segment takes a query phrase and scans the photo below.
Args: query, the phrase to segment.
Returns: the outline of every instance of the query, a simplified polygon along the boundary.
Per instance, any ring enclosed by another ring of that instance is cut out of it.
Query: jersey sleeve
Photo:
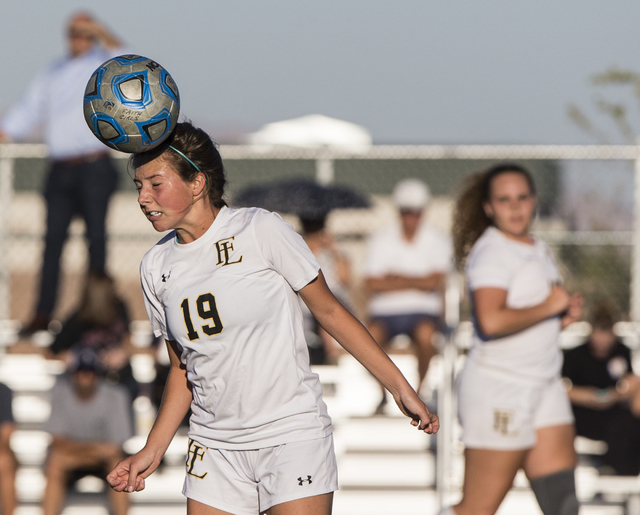
[[[284,277],[294,291],[298,291],[308,284],[317,277],[320,269],[319,263],[301,236],[295,232],[291,225],[286,222],[277,214],[264,211],[258,211],[254,219],[254,235],[259,251],[270,267]]]
[[[152,277],[146,266],[147,260],[146,255],[141,264],[140,269],[141,284],[142,288],[145,307],[149,319],[151,324],[154,336],[158,337],[162,336],[166,340],[174,340],[167,327],[165,310],[162,304],[156,295],[155,290],[153,286]]]
[[[466,269],[466,276],[469,289],[472,291],[485,287],[490,288],[497,288],[508,290],[513,273],[512,267],[507,255],[505,255],[505,250],[492,245],[486,245],[471,254]]]

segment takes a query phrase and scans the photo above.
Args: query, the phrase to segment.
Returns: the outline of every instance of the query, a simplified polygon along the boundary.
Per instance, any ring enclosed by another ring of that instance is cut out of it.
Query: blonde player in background
[[[331,294],[312,253],[293,229],[275,214],[256,208],[229,209],[223,199],[225,179],[221,157],[207,134],[188,123],[179,123],[169,139],[154,150],[132,156],[140,207],[157,231],[173,230],[147,253],[140,268],[147,309],[155,334],[166,339],[172,364],[159,414],[142,451],[120,463],[107,477],[115,491],[138,491],[144,488],[146,478],[157,468],[183,417],[191,406],[190,436],[184,490],[189,515],[234,514],[245,515],[330,514],[337,478],[331,426],[317,376],[310,371],[298,295],[303,299],[323,328],[359,360],[389,391],[413,425],[428,433],[437,432],[438,421],[361,324]]]
[[[458,200],[454,223],[454,245],[457,263],[461,265],[466,260],[466,278],[472,301],[475,331],[474,340],[458,384],[458,403],[465,447],[465,470],[462,502],[454,507],[441,510],[441,515],[489,515],[495,513],[511,486],[518,469],[524,469],[544,515],[577,515],[579,507],[575,492],[574,470],[575,464],[573,415],[560,375],[562,359],[558,341],[561,328],[581,317],[582,299],[578,296],[571,297],[560,283],[561,278],[550,249],[529,232],[536,208],[536,193],[532,178],[526,170],[516,164],[502,164],[473,177]]]

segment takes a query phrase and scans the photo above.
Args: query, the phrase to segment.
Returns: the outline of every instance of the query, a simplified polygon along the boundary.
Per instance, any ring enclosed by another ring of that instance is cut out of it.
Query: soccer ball
[[[175,81],[165,69],[153,60],[137,55],[121,55],[102,64],[92,75],[88,82],[84,96],[84,117],[90,129],[98,139],[111,148],[128,153],[141,152],[152,149],[167,138],[177,123],[179,112],[179,93]]]

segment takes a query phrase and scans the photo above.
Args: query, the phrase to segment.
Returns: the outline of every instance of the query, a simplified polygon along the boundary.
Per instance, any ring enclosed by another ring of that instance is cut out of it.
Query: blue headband
[[[170,145],[169,144],[169,148],[170,148],[180,155],[190,163],[198,172],[202,173],[198,166],[182,152],[178,150],[174,147]]]

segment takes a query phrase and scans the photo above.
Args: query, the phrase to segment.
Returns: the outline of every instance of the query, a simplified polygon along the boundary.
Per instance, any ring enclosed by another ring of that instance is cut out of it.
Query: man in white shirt
[[[430,191],[425,183],[416,179],[406,179],[397,184],[392,195],[400,214],[400,223],[384,229],[372,237],[369,244],[365,268],[365,284],[370,293],[369,308],[369,330],[378,343],[384,347],[395,336],[405,334],[411,337],[418,359],[419,393],[428,369],[430,360],[436,351],[432,339],[440,327],[443,305],[443,291],[446,275],[452,269],[452,247],[448,236],[421,222],[430,199]],[[386,398],[383,394],[383,399],[375,413],[384,413]]]
[[[44,196],[47,202],[47,216],[46,237],[39,297],[35,315],[22,332],[25,337],[36,331],[47,329],[55,304],[58,286],[60,258],[70,222],[75,215],[81,215],[85,220],[90,259],[89,270],[104,272],[106,257],[106,241],[105,220],[109,199],[117,184],[117,173],[104,146],[91,132],[84,121],[82,100],[87,82],[94,70],[109,59],[123,52],[119,40],[89,14],[79,12],[71,18],[67,26],[68,56],[57,60],[35,78],[22,97],[0,122],[0,143],[24,140],[38,128],[42,127],[45,142],[48,146],[51,165],[46,181]]]

